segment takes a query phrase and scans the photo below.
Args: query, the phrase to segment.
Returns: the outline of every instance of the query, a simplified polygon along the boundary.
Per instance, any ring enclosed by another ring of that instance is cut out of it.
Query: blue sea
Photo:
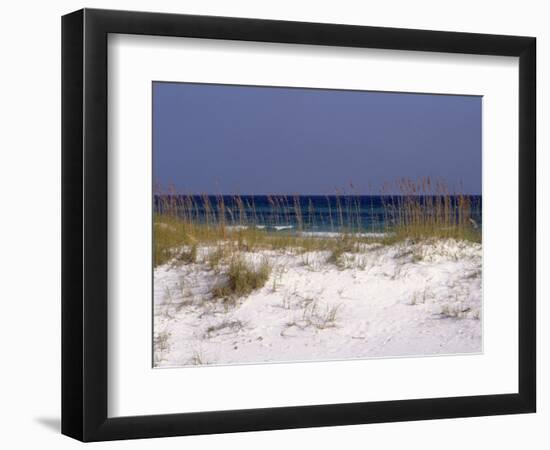
[[[228,195],[217,196],[211,195],[154,195],[154,208],[156,213],[173,214],[194,222],[214,224],[222,222],[228,226],[252,226],[270,231],[289,232],[295,231],[328,232],[354,231],[359,232],[378,232],[390,228],[404,211],[399,211],[405,200],[412,198],[395,195],[366,195],[361,196],[341,195],[305,195],[297,196],[285,195],[242,195],[238,196]],[[474,227],[480,226],[482,221],[482,200],[480,195],[461,196],[462,201],[467,200],[469,207],[469,213]],[[415,198],[428,213],[433,210],[432,206],[438,201],[438,196],[416,196]],[[450,196],[449,215],[456,215],[454,206],[459,202],[459,196]]]

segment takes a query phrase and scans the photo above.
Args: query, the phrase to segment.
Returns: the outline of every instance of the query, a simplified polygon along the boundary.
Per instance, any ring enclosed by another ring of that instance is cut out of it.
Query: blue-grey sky
[[[180,193],[245,194],[334,194],[336,189],[349,191],[350,181],[356,194],[378,193],[383,184],[404,177],[415,179],[422,177],[443,178],[451,189],[462,184],[464,193],[481,194],[481,97],[310,89],[153,82],[153,148],[154,182],[165,188],[172,184]]]

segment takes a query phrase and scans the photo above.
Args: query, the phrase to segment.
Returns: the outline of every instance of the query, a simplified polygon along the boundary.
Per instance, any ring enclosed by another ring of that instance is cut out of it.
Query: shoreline
[[[290,236],[304,237],[321,238],[341,238],[347,236],[357,238],[385,238],[393,235],[393,232],[380,232],[342,231],[328,230],[311,231],[299,230],[293,225],[281,225],[277,226],[257,225],[226,225],[225,228],[228,232],[236,232],[250,230],[257,230],[268,233],[279,234],[287,234]]]

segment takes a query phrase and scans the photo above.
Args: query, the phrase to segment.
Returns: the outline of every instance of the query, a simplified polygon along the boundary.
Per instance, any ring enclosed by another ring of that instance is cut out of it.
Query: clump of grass
[[[319,311],[316,307],[316,303],[313,303],[315,308],[311,313],[310,318],[310,322],[315,328],[320,329],[332,328],[336,326],[336,321],[337,315],[341,305],[326,306],[324,310]]]
[[[424,289],[422,293],[418,292],[414,292],[413,296],[409,303],[408,304],[413,306],[416,305],[421,304],[425,304],[428,297],[428,295],[432,296],[432,294],[428,292],[428,287],[424,288]]]
[[[466,317],[466,314],[470,311],[470,307],[463,307],[459,303],[459,305],[446,304],[441,307],[440,316],[444,318],[456,318],[458,319]]]
[[[472,270],[465,275],[464,278],[467,279],[472,279],[481,278],[482,273],[481,268],[477,268],[477,269]]]
[[[275,273],[273,277],[272,288],[271,287],[272,292],[277,292],[279,285],[282,284],[282,280],[284,272],[284,269],[280,269],[275,272]]]
[[[168,350],[169,346],[168,342],[170,337],[170,333],[164,331],[154,335],[154,345],[157,350],[161,352],[164,351]]]
[[[418,252],[414,252],[413,255],[412,259],[415,263],[423,261],[424,257],[424,255],[420,252],[416,251]]]
[[[384,191],[398,191],[399,195],[383,195],[384,222],[390,243],[397,240],[434,238],[452,238],[475,242],[481,242],[481,227],[474,221],[473,212],[480,207],[471,196],[463,194],[460,189],[456,192],[451,192],[447,185],[443,180],[426,177],[415,181],[408,179],[402,179],[392,184],[386,184]]]
[[[197,263],[198,249],[196,242],[195,244],[191,245],[188,249],[184,249],[175,257],[176,261],[180,263],[186,264]]]
[[[191,357],[187,363],[187,365],[195,365],[193,366],[207,365],[208,363],[201,351],[194,351]]]
[[[350,253],[354,252],[357,248],[357,242],[352,238],[348,236],[344,236],[344,238],[336,240],[330,254],[327,259],[327,262],[335,265],[339,267],[343,266],[342,256],[346,253]]]
[[[266,283],[271,273],[271,267],[266,259],[257,267],[249,263],[241,256],[235,256],[230,262],[227,273],[225,282],[212,290],[212,294],[214,298],[221,298],[225,300],[235,300],[236,298],[245,297],[255,290],[262,288]]]
[[[178,248],[189,243],[189,238],[185,231],[185,223],[175,217],[155,215],[153,228],[154,236],[154,249],[153,253],[155,266],[163,264],[174,258],[177,254]]]
[[[301,319],[291,321],[285,324],[286,328],[281,333],[282,336],[286,336],[286,329],[294,327],[303,330],[309,327],[312,327],[318,330],[322,330],[336,327],[337,317],[342,304],[334,305],[324,305],[324,308],[320,306],[316,300],[309,298],[305,299],[305,303]]]
[[[171,336],[170,332],[162,331],[154,334],[153,346],[154,344],[154,366],[158,365],[163,359],[163,354],[169,350],[170,348],[169,340]]]
[[[221,263],[225,258],[227,254],[227,249],[220,245],[215,249],[208,254],[206,258],[206,261],[210,269],[217,271]]]
[[[243,323],[237,319],[233,321],[224,321],[216,325],[209,326],[206,331],[206,337],[210,338],[222,334],[227,334],[235,332],[243,328]]]

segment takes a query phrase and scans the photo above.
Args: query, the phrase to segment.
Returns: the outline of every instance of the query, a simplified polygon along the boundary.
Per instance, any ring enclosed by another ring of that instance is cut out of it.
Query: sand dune
[[[200,247],[197,262],[179,265],[170,263],[157,267],[154,272],[154,358],[156,367],[174,367],[209,364],[217,365],[249,363],[322,360],[358,358],[477,353],[482,352],[481,289],[481,244],[451,240],[432,240],[419,243],[409,241],[391,245],[365,244],[361,251],[342,255],[338,264],[327,262],[328,252],[257,251],[241,254],[251,264],[268,261],[272,269],[266,285],[230,305],[212,297],[211,289],[225,279],[223,266],[216,272],[203,261],[214,248]]]

